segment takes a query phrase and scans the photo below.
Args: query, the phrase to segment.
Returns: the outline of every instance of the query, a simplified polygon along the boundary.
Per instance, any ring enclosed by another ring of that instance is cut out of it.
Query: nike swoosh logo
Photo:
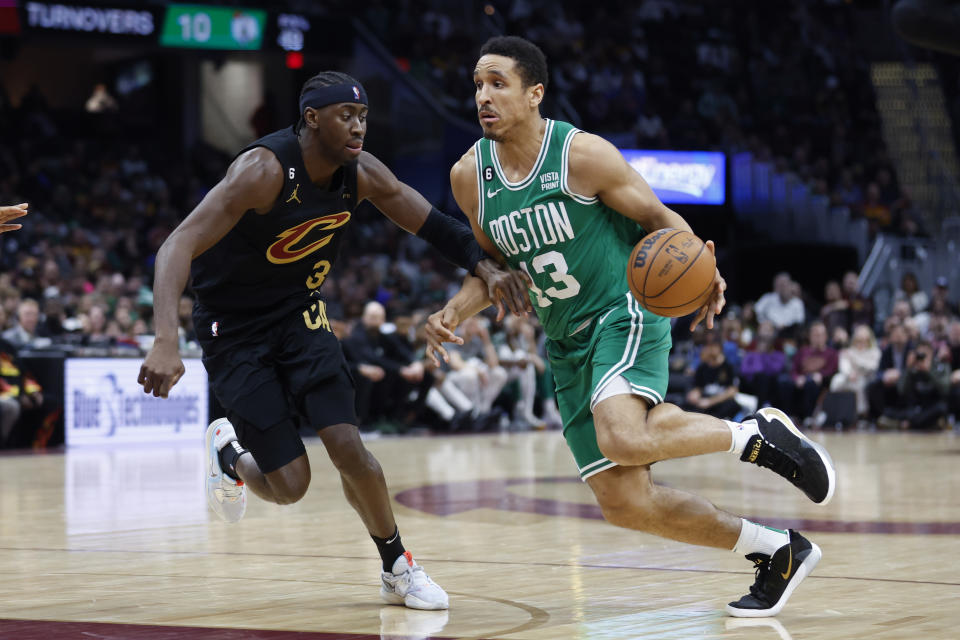
[[[606,317],[607,317],[611,314],[614,309],[611,309],[606,313],[601,316],[598,321],[598,325],[603,323]]]
[[[496,190],[492,191],[488,188],[487,193],[487,198],[491,198],[497,195],[504,188],[500,188]]]
[[[789,579],[792,569],[792,547],[788,547],[789,557],[789,562],[788,567],[786,572],[781,573],[781,577],[786,580]]]

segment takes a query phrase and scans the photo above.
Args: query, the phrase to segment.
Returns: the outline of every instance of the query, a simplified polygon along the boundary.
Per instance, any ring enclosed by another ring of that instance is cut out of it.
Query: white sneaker
[[[420,565],[415,562],[410,552],[406,551],[395,562],[392,568],[392,572],[382,572],[381,576],[382,580],[381,595],[382,599],[389,604],[402,605],[414,609],[432,610],[449,609],[449,603],[447,593],[431,579]]]
[[[236,480],[225,474],[221,468],[218,454],[221,449],[237,439],[233,425],[224,417],[211,422],[206,431],[207,465],[206,492],[208,503],[211,509],[226,522],[237,522],[243,517],[246,507],[246,489],[242,481]]]

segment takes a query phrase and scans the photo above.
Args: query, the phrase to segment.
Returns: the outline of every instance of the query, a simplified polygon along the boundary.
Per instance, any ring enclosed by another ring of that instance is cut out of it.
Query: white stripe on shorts
[[[622,357],[601,379],[595,388],[591,398],[591,408],[595,405],[597,397],[607,383],[624,371],[632,367],[634,363],[642,337],[642,323],[643,315],[640,307],[630,292],[626,292],[628,309],[631,315],[631,327],[626,346]]]
[[[618,464],[607,459],[605,458],[597,462],[603,462],[604,464],[600,465],[585,473],[581,471],[581,480],[586,481],[590,477],[615,466],[618,466]],[[587,467],[597,464],[593,463]]]
[[[634,393],[648,398],[654,402],[655,405],[664,402],[663,397],[654,389],[644,386],[631,383],[631,387]]]

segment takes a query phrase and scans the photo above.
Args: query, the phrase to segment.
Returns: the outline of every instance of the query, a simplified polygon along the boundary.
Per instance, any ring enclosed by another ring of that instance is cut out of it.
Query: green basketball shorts
[[[573,454],[583,480],[616,464],[603,455],[598,446],[592,411],[601,398],[620,393],[630,393],[644,398],[651,407],[662,402],[668,385],[668,359],[671,343],[669,320],[643,310],[631,294],[626,293],[619,303],[600,311],[586,327],[563,339],[547,341],[547,351],[555,382],[558,407],[563,421],[563,434]]]

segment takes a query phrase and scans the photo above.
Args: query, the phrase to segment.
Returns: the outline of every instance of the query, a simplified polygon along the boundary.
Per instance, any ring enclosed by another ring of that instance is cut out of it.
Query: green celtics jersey
[[[540,152],[530,173],[518,182],[508,181],[498,160],[496,142],[479,139],[474,146],[478,175],[479,203],[478,219],[482,229],[503,255],[511,267],[524,270],[532,279],[531,300],[548,337],[555,340],[563,339],[585,327],[591,319],[612,305],[622,302],[628,290],[626,268],[632,247],[646,234],[641,226],[605,205],[596,197],[585,197],[572,192],[568,186],[568,155],[574,136],[580,131],[571,124],[548,119]],[[652,314],[645,314],[647,323],[652,320]]]

